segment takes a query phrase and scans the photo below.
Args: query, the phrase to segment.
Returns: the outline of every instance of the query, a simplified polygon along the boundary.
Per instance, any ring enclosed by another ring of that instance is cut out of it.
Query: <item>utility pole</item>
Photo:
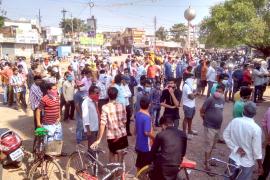
[[[63,30],[63,39],[65,43],[65,28],[66,24],[65,21],[65,17],[67,12],[68,11],[63,8],[61,12],[63,16],[62,18],[63,28],[62,26]]]
[[[65,15],[66,17],[67,10],[66,10],[63,8],[61,12],[63,16],[63,18],[61,19],[65,20]]]
[[[75,53],[75,49],[74,36],[74,30],[73,17],[72,12],[71,14],[71,22],[72,26],[71,24],[72,28],[71,26],[72,30],[72,37],[71,35],[72,39],[72,48],[74,53]]]
[[[41,12],[39,8],[38,18],[40,27],[41,25],[41,20],[42,16],[41,18]]]
[[[154,20],[154,52],[156,49],[156,33],[157,29],[156,31],[157,27],[157,20],[155,15]]]

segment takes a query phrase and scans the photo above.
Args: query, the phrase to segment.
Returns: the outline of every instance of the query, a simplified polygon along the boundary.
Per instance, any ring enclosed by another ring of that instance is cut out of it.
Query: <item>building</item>
[[[62,28],[56,27],[46,27],[44,28],[45,32],[45,37],[49,44],[53,44],[58,45],[62,43],[63,39],[64,35],[63,37],[63,32]]]
[[[0,53],[1,57],[2,57],[7,54],[10,56],[8,57],[24,56],[28,58],[37,50],[39,50],[39,45],[41,44],[42,40],[40,35],[41,33],[41,29],[37,21],[33,20],[27,20],[23,19],[19,20],[15,20],[5,19],[4,21],[4,25],[0,30]]]
[[[134,47],[135,48],[144,48],[146,47],[145,42],[146,38],[144,29],[134,28],[127,28],[123,31],[125,32],[115,34],[115,35],[112,39],[112,48],[120,50],[125,53],[131,53]]]

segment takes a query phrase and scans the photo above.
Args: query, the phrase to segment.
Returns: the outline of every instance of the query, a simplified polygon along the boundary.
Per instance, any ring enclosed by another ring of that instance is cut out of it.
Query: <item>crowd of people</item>
[[[138,170],[148,164],[154,163],[154,169],[150,179],[161,179],[168,180],[176,179],[179,166],[185,155],[189,140],[199,133],[193,129],[192,123],[198,107],[203,124],[204,151],[205,159],[204,163],[206,171],[211,172],[211,168],[214,164],[208,162],[217,143],[226,143],[231,151],[229,163],[240,165],[242,172],[237,179],[242,180],[252,179],[254,166],[257,161],[259,173],[259,179],[266,179],[270,170],[270,115],[270,108],[266,113],[260,127],[254,120],[256,113],[256,104],[266,101],[263,96],[269,81],[268,62],[263,60],[250,62],[244,61],[238,65],[229,64],[224,60],[217,62],[202,54],[193,58],[188,55],[173,57],[168,53],[160,61],[147,56],[143,59],[129,55],[123,62],[112,62],[100,60],[96,55],[95,60],[82,56],[75,56],[69,63],[68,67],[64,72],[60,62],[57,57],[47,57],[42,62],[38,59],[33,61],[29,70],[25,59],[19,58],[15,63],[2,59],[0,72],[3,92],[3,104],[12,107],[16,104],[15,108],[20,111],[27,109],[28,104],[32,110],[34,119],[34,128],[45,127],[50,133],[58,135],[54,138],[62,141],[61,122],[76,120],[76,141],[78,145],[87,139],[89,151],[94,154],[91,150],[97,148],[101,142],[104,132],[106,137],[110,154],[109,161],[122,161],[123,157],[117,151],[129,147],[128,136],[136,136],[135,148],[137,155],[136,166]],[[221,128],[225,103],[233,103],[233,119],[224,130],[222,139]],[[266,152],[264,161],[262,161],[262,131],[265,135]],[[205,99],[202,107],[195,106],[198,98]],[[184,109],[183,120],[180,126],[180,108]],[[133,131],[132,121],[135,122]],[[29,91],[29,98],[26,97]],[[236,171],[232,167],[231,171]]]

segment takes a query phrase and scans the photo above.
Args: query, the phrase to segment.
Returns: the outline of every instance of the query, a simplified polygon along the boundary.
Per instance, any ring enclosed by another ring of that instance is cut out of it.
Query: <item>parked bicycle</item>
[[[214,176],[219,176],[228,178],[231,180],[236,180],[238,177],[242,172],[239,166],[232,164],[226,162],[216,158],[212,158],[208,161],[214,161],[226,165],[226,173],[224,174],[220,174],[215,172],[203,170],[201,169],[197,169],[196,166],[197,165],[195,161],[191,161],[185,158],[184,158],[182,162],[179,167],[179,171],[177,176],[177,180],[190,180],[189,174],[190,174],[192,170],[199,171],[206,173],[209,175]],[[136,177],[140,180],[150,180],[150,174],[154,167],[152,166],[154,165],[146,165],[148,166],[144,166],[136,175]],[[236,170],[235,172],[231,172],[229,167],[233,167],[237,169]]]
[[[119,163],[111,163],[103,164],[99,159],[99,154],[105,154],[105,151],[104,151],[100,149],[93,150],[91,151],[95,154],[91,154],[88,150],[88,148],[80,144],[76,146],[76,151],[71,154],[68,160],[66,167],[66,176],[67,180],[79,179],[96,180],[100,179],[104,180],[111,179],[117,180],[117,179],[121,180],[125,180],[127,173],[126,168],[126,164],[124,161]],[[122,155],[126,155],[129,152],[127,148],[122,150],[118,150],[117,153]]]
[[[44,128],[37,128],[35,132],[36,140],[34,144],[34,150],[33,154],[34,156],[34,160],[30,167],[29,171],[28,176],[27,178],[31,180],[39,180],[37,179],[46,180],[54,180],[56,179],[63,180],[63,173],[62,169],[58,163],[56,161],[54,157],[46,153],[46,144],[49,142],[44,142],[49,138],[48,131]]]

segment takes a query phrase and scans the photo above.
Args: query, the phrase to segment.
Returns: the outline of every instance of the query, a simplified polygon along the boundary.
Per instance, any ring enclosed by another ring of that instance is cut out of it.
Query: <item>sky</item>
[[[210,7],[222,1],[223,0],[93,0],[94,6],[92,9],[91,14],[97,18],[97,32],[108,31],[113,31],[122,30],[126,27],[133,27],[144,28],[148,34],[154,33],[154,18],[156,15],[157,23],[157,28],[163,26],[169,29],[174,23],[185,23],[184,14],[185,9],[190,6],[196,10],[196,17],[192,22],[192,24],[198,24],[204,17],[209,15],[209,11]],[[2,0],[2,8],[7,11],[7,17],[14,20],[19,18],[32,19],[37,19],[38,15],[38,11],[40,8],[42,19],[42,26],[53,26],[58,27],[62,17],[61,11],[64,7],[67,11],[66,18],[72,17],[71,16],[85,20],[90,17],[90,9],[89,4],[90,0]]]

